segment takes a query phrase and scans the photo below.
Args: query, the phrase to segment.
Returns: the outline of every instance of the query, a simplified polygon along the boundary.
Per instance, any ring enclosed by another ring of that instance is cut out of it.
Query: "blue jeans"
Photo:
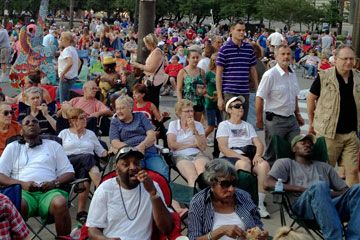
[[[333,240],[342,239],[342,226],[341,222],[348,221],[346,232],[347,240],[360,239],[360,230],[359,226],[360,220],[360,184],[355,185],[349,189],[337,198],[331,199],[329,184],[323,181],[319,181],[311,185],[300,197],[293,206],[293,210],[300,216],[304,218],[316,220],[320,227],[323,233],[323,236],[326,240],[335,239]]]
[[[61,105],[64,101],[68,101],[70,97],[70,90],[77,79],[78,81],[78,77],[76,77],[72,79],[67,79],[66,83],[60,80],[59,81],[59,85],[56,91],[56,101],[58,101]]]
[[[317,72],[317,66],[315,65],[306,64],[305,67],[308,71],[307,74],[309,76],[316,76]]]
[[[169,171],[164,161],[159,154],[155,153],[147,153],[145,154],[145,158],[142,162],[142,168],[145,168],[156,172],[159,173],[167,179],[168,182],[169,180]]]

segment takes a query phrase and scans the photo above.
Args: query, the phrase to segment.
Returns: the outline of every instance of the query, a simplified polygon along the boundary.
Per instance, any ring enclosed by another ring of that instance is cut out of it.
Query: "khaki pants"
[[[343,166],[347,169],[357,169],[359,166],[359,141],[357,135],[355,131],[345,134],[336,134],[334,139],[327,138],[325,137],[327,148],[329,160],[329,164],[335,167],[337,162],[339,166]]]

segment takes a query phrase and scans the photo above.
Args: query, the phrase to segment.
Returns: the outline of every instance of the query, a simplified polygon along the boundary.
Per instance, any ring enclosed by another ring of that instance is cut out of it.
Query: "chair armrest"
[[[79,178],[81,179],[77,179],[69,183],[71,185],[75,185],[79,183],[82,183],[90,180],[87,178]]]

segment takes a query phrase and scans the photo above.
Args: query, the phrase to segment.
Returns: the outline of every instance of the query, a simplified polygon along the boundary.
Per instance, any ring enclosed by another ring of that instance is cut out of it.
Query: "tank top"
[[[194,106],[199,105],[204,105],[204,97],[200,95],[197,94],[197,87],[201,86],[204,87],[204,82],[203,78],[201,74],[201,70],[199,67],[199,75],[195,76],[192,76],[187,73],[185,69],[184,70],[186,74],[185,78],[184,79],[182,94],[183,99],[187,99],[191,101],[194,105]]]
[[[140,108],[137,107],[137,103],[138,102],[134,101],[134,107],[133,112],[142,112],[145,116],[147,118],[151,121],[152,121],[152,116],[153,114],[150,109],[151,103],[149,100],[146,105],[144,107]]]

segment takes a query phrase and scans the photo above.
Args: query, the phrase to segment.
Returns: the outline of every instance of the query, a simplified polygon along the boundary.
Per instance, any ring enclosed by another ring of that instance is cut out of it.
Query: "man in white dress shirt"
[[[284,38],[282,34],[281,35],[281,30],[278,28],[276,28],[275,32],[271,34],[270,35],[267,39],[268,45],[271,46],[275,46],[275,49],[279,48],[279,47],[283,42]]]
[[[289,46],[281,44],[275,52],[275,58],[277,61],[277,65],[264,73],[256,95],[256,126],[260,129],[264,129],[263,112],[264,108],[266,117],[265,122],[265,141],[267,147],[264,158],[272,165],[275,160],[275,154],[273,148],[273,136],[278,135],[286,140],[290,142],[296,136],[300,134],[300,128],[304,123],[304,121],[300,114],[297,97],[299,90],[296,74],[289,66],[291,62],[291,50]]]

